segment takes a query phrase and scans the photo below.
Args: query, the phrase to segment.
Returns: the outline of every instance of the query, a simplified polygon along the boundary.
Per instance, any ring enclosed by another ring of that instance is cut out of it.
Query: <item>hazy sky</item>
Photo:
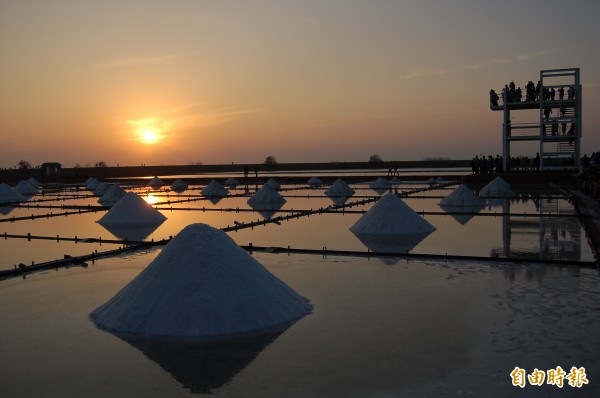
[[[538,81],[540,69],[580,67],[583,87],[583,152],[600,151],[600,112],[596,111],[600,105],[600,1],[387,0],[276,0],[266,1],[244,0],[0,0],[0,167],[12,167],[22,158],[36,165],[46,161],[57,161],[68,167],[105,161],[110,165],[214,163],[259,163],[272,154],[280,162],[327,161],[365,161],[375,152],[385,160],[418,160],[427,157],[469,158],[476,154],[501,154],[501,113],[489,111],[488,89],[499,89],[512,80],[521,87],[529,80]]]

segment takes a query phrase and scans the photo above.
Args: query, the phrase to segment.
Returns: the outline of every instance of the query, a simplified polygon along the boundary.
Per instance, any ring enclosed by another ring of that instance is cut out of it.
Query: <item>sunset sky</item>
[[[343,0],[211,0],[0,0],[0,167],[12,167],[23,158],[33,165],[55,160],[68,167],[105,161],[110,165],[217,163],[260,163],[270,154],[280,162],[367,161],[375,152],[385,160],[418,160],[428,157],[470,158],[476,154],[501,154],[501,113],[489,111],[488,89],[499,89],[512,80],[522,88],[528,80],[538,81],[540,69],[580,67],[583,87],[583,154],[600,150],[600,22],[600,1],[368,0],[361,1]]]

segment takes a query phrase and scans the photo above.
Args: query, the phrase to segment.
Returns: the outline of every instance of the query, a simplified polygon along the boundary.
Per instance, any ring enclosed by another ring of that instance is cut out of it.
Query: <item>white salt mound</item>
[[[312,187],[320,186],[323,185],[323,181],[319,178],[315,176],[312,176],[308,181],[308,185]]]
[[[148,183],[148,185],[154,188],[158,188],[164,186],[165,184],[161,179],[156,176],[155,177],[151,179]]]
[[[499,177],[497,177],[493,180],[483,188],[481,190],[479,193],[482,197],[495,196],[499,196],[508,197],[513,196],[516,194],[510,189],[510,185],[506,181]]]
[[[171,188],[173,191],[180,192],[184,191],[188,189],[188,184],[183,181],[184,180],[178,179],[171,184]]]
[[[22,195],[33,195],[37,193],[37,190],[35,186],[28,180],[22,180],[12,189],[18,193]]]
[[[201,192],[202,196],[213,197],[221,197],[225,196],[230,192],[215,180],[211,180],[211,181]]]
[[[477,196],[472,190],[468,188],[465,184],[461,184],[453,191],[439,202],[439,206],[454,206],[458,207],[477,206],[486,206],[486,201]]]
[[[347,183],[341,179],[338,178],[324,193],[328,196],[344,196],[348,197],[352,196],[355,192],[351,187],[349,187]]]
[[[394,194],[388,193],[375,203],[350,229],[356,235],[366,234],[371,235],[386,235],[432,233],[436,228],[410,208],[405,202]]]
[[[250,197],[247,202],[251,206],[263,204],[267,204],[271,205],[282,204],[286,202],[286,199],[281,196],[275,189],[270,186],[266,184],[260,189],[256,192],[254,196]]]
[[[111,206],[116,204],[126,193],[119,185],[115,184],[110,186],[109,188],[98,200],[99,203],[106,206]]]
[[[30,177],[27,181],[33,186],[37,189],[38,188],[42,185],[41,184],[38,180],[33,177]]]
[[[104,182],[100,183],[94,188],[93,195],[101,197],[102,196],[110,189],[110,185]]]
[[[88,178],[88,179],[85,185],[88,190],[94,191],[97,186],[99,185],[99,181],[97,179],[93,178]]]
[[[265,187],[267,185],[271,187],[276,190],[278,190],[280,187],[280,185],[275,179],[271,178],[265,183]]]
[[[238,180],[234,177],[230,177],[225,181],[225,185],[234,187],[240,184],[239,180]]]
[[[133,192],[128,192],[97,222],[102,225],[113,225],[133,227],[139,227],[163,223],[166,218],[164,215],[150,205],[143,199]]]
[[[0,183],[0,203],[19,202],[24,201],[27,199],[17,192],[8,185],[4,183]]]
[[[370,188],[381,189],[386,189],[390,187],[390,182],[381,177],[380,177],[375,181],[370,184]]]
[[[112,332],[143,336],[163,336],[197,338],[215,338],[257,332],[289,324],[310,313],[313,309],[308,301],[271,273],[239,246],[224,232],[204,224],[193,224],[184,228],[140,274],[111,299],[91,313],[91,317],[98,327]]]

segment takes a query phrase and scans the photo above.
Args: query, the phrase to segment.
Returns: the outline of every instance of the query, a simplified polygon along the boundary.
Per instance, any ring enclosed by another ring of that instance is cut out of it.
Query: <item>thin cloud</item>
[[[458,69],[469,70],[476,70],[514,62],[526,61],[533,58],[545,56],[560,51],[560,49],[548,49],[546,50],[538,51],[526,54],[520,54],[512,58],[494,58],[486,62],[467,64],[463,65]],[[443,69],[439,70],[423,69],[404,74],[399,76],[398,79],[403,80],[409,80],[419,78],[443,75],[454,71],[457,69]]]
[[[535,52],[528,54],[517,55],[516,59],[520,61],[527,60],[537,57],[544,56],[554,53],[560,50],[561,49],[547,49],[549,50],[544,50]]]
[[[261,110],[257,108],[248,106],[244,106],[224,108],[211,108],[206,104],[201,102],[178,105],[164,110],[155,112],[152,116],[136,119],[125,120],[125,124],[129,126],[127,130],[132,134],[130,140],[137,141],[147,131],[151,131],[161,139],[175,136],[176,132],[218,125],[226,123],[240,116],[260,112]]]
[[[483,68],[493,66],[510,62],[508,59],[502,58],[495,58],[488,62],[471,64],[463,65],[462,68],[465,69],[470,70],[474,70]]]
[[[449,73],[453,71],[453,69],[442,69],[438,70],[424,69],[425,70],[415,71],[402,75],[397,78],[400,80],[409,80],[417,78],[426,77],[430,77],[443,75]]]
[[[526,61],[533,58],[545,56],[559,51],[561,49],[548,49],[546,50],[538,51],[526,54],[520,54],[513,58],[495,58],[487,62],[462,65],[462,69],[470,70],[474,70],[498,65],[508,63],[512,63],[522,61]]]
[[[123,58],[95,65],[96,68],[104,69],[105,68],[114,68],[138,66],[161,65],[168,64],[179,59],[192,56],[196,54],[194,51],[189,53],[169,54],[147,57],[140,56],[136,57]]]

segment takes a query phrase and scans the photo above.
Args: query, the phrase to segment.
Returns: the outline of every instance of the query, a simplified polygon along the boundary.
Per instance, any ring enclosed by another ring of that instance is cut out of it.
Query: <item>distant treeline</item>
[[[38,179],[48,181],[65,181],[69,180],[76,181],[90,177],[101,178],[136,177],[180,175],[211,173],[238,173],[242,174],[245,164],[197,165],[179,165],[100,167],[61,168],[59,173],[49,176],[44,176],[41,169],[16,169],[0,170],[0,182],[14,181],[32,176]],[[424,168],[438,169],[470,167],[470,160],[432,159],[417,161],[350,162],[301,163],[253,164],[247,164],[253,173],[255,165],[260,172],[269,171],[269,172],[329,170],[376,169],[386,170],[397,165],[399,169]]]

